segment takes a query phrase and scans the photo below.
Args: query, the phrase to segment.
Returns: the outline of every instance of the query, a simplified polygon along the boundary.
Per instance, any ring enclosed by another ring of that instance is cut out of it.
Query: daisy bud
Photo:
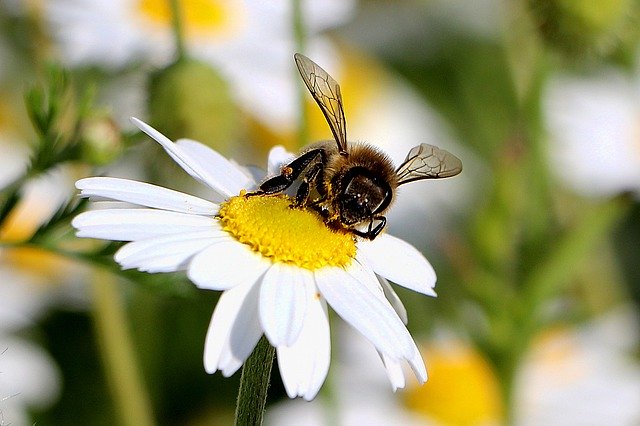
[[[152,122],[171,138],[188,138],[197,140],[224,152],[235,138],[237,126],[237,112],[227,83],[218,73],[207,64],[191,59],[181,60],[158,72],[152,77],[149,90],[149,111]]]
[[[82,137],[82,158],[89,163],[98,166],[109,164],[119,156],[123,150],[123,143],[119,127],[117,125],[109,115],[97,113],[83,120],[81,129]]]

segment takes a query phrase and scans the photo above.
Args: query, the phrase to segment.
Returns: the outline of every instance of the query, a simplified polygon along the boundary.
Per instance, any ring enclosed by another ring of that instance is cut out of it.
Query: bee
[[[299,156],[282,168],[280,174],[269,178],[260,185],[258,190],[247,195],[265,195],[281,193],[291,187],[295,182],[299,182],[292,205],[293,209],[311,207],[321,215],[328,226],[350,232],[369,241],[375,239],[386,226],[387,220],[384,215],[392,204],[398,187],[415,180],[444,178],[458,175],[462,170],[462,162],[457,157],[443,149],[423,143],[411,149],[403,163],[397,169],[387,155],[374,146],[364,143],[349,144],[347,140],[346,123],[340,86],[325,70],[304,55],[297,53],[293,55],[299,72],[305,84],[327,121],[335,140],[315,143],[304,149]]]

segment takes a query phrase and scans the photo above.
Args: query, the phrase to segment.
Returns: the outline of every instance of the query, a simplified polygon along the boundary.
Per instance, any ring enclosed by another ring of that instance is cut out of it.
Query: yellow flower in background
[[[189,0],[180,2],[187,39],[210,38],[223,39],[232,37],[242,30],[246,23],[245,6],[241,0]],[[159,32],[166,32],[173,19],[169,2],[164,0],[139,0],[132,3],[131,13],[142,25],[150,27]]]
[[[414,386],[402,395],[406,405],[412,412],[421,414],[436,424],[450,426],[493,425],[501,424],[503,413],[500,384],[492,368],[482,354],[470,346],[460,341],[450,341],[436,342],[425,349],[429,363],[429,381],[420,387]]]

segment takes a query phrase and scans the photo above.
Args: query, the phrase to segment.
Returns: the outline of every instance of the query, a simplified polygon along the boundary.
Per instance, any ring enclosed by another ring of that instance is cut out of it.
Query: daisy
[[[637,425],[640,420],[640,366],[636,358],[640,335],[637,311],[632,306],[620,305],[575,328],[560,328],[546,331],[536,340],[524,363],[516,384],[516,424],[527,426],[532,425],[551,424],[561,426],[568,425]]]
[[[245,193],[258,186],[251,174],[200,143],[184,139],[175,143],[141,121],[133,119],[134,124],[158,142],[186,172],[218,194],[210,201],[149,184],[123,179],[104,177],[81,179],[76,185],[84,197],[98,197],[134,204],[145,208],[104,209],[82,213],[72,221],[78,236],[130,242],[116,252],[115,259],[122,267],[151,272],[186,270],[188,276],[199,288],[223,291],[212,317],[205,343],[204,364],[208,374],[220,370],[225,377],[234,374],[248,357],[263,333],[276,349],[279,367],[285,388],[290,397],[314,398],[325,379],[330,361],[330,338],[327,305],[372,343],[381,358],[394,390],[406,385],[402,365],[406,360],[420,383],[428,379],[424,363],[413,339],[406,328],[406,311],[387,279],[415,291],[434,297],[435,272],[426,259],[411,245],[385,233],[370,241],[358,240],[350,233],[332,231],[314,212],[290,208],[291,201],[286,195],[245,197]],[[276,173],[289,156],[282,148],[273,148],[269,160],[269,173]]]
[[[291,78],[290,53],[296,49],[291,26],[292,2],[286,1],[268,2],[252,0],[188,0],[181,3],[185,39],[190,55],[215,67],[230,84],[239,104],[255,117],[275,128],[290,121],[290,117],[296,117],[296,84]],[[96,66],[115,71],[129,68],[140,63],[163,67],[174,61],[175,51],[171,13],[167,0],[118,0],[106,2],[99,0],[53,0],[44,3],[43,10],[46,30],[52,40],[60,59],[67,65],[73,67],[87,67]],[[355,2],[351,0],[331,0],[322,2],[304,1],[302,6],[308,37],[308,52],[326,64],[331,64],[336,56],[332,51],[332,45],[322,33],[345,22],[354,14]]]
[[[34,424],[29,413],[33,409],[44,410],[57,401],[61,390],[61,374],[53,359],[42,347],[24,338],[25,333],[28,334],[37,318],[43,313],[48,301],[44,292],[35,291],[31,278],[0,262],[0,331],[0,425]]]
[[[638,102],[640,71],[632,78],[614,70],[608,70],[599,75],[580,77],[561,75],[553,78],[545,94],[544,107],[552,146],[550,161],[561,181],[581,195],[607,197],[629,190],[640,195],[640,106]]]

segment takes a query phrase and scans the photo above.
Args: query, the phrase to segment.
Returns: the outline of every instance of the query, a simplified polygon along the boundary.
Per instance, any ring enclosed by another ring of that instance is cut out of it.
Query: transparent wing
[[[346,153],[347,146],[346,129],[346,122],[343,107],[342,98],[339,85],[327,72],[314,62],[305,56],[297,53],[294,56],[297,67],[308,89],[323,113],[328,123],[341,153]]]
[[[436,179],[450,177],[459,174],[462,170],[462,161],[447,151],[432,145],[422,144],[411,149],[404,162],[397,168],[398,185],[417,180],[426,179]]]

